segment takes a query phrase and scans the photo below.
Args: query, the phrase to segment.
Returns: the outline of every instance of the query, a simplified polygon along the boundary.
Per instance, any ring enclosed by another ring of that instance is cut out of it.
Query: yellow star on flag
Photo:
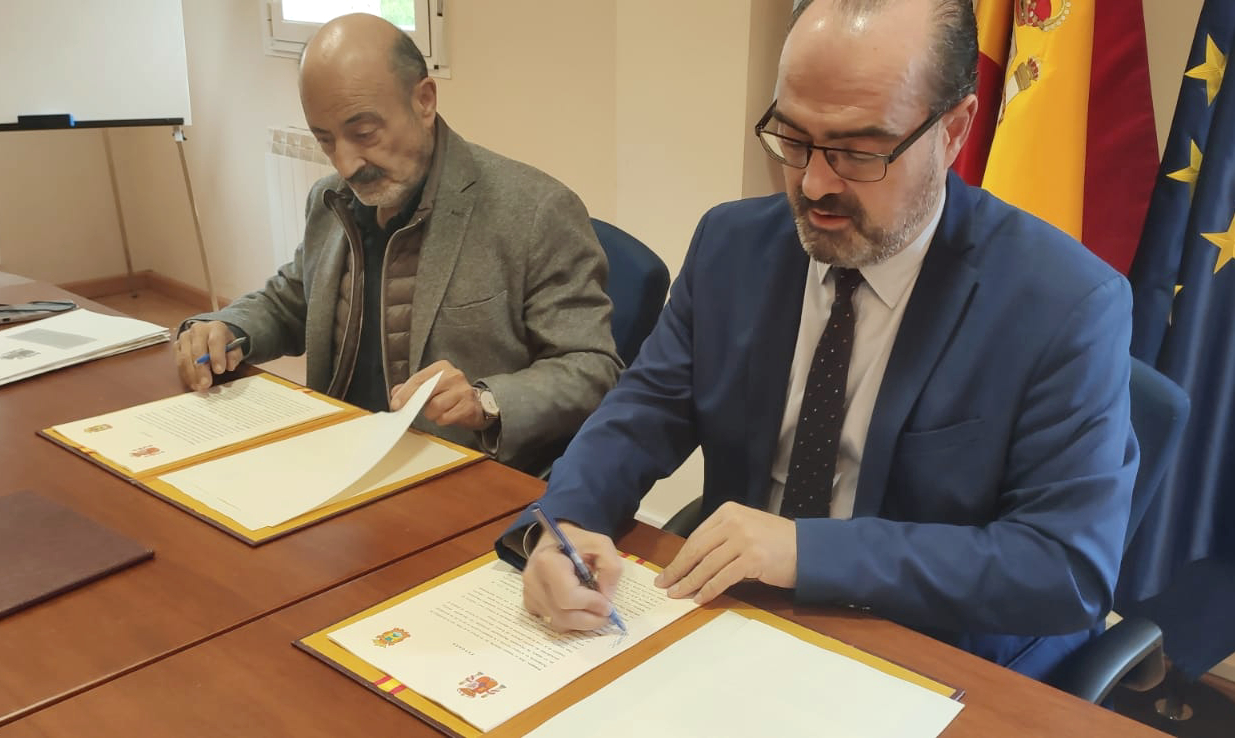
[[[1188,183],[1191,196],[1194,192],[1203,156],[1199,148],[1194,141],[1190,140],[1190,161],[1189,166],[1169,173],[1166,176],[1175,180]]]
[[[1207,103],[1211,105],[1221,85],[1227,61],[1227,57],[1219,50],[1212,37],[1207,35],[1206,40],[1206,55],[1205,62],[1193,68],[1186,71],[1185,76],[1206,81]]]
[[[1226,232],[1202,233],[1202,236],[1220,249],[1216,259],[1214,270],[1215,274],[1228,262],[1235,258],[1235,216],[1233,216],[1231,224]]]

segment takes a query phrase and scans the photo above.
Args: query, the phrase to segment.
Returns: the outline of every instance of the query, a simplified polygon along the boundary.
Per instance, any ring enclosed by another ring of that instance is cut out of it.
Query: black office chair
[[[1161,682],[1165,674],[1165,662],[1162,647],[1162,632],[1156,623],[1146,617],[1130,617],[1123,620],[1070,656],[1047,681],[1060,689],[1094,703],[1102,703],[1117,684],[1139,692],[1151,689]],[[1125,552],[1151,503],[1161,488],[1168,468],[1177,453],[1190,408],[1188,396],[1177,384],[1143,362],[1133,358],[1130,384],[1132,421],[1141,450],[1140,466],[1134,485],[1129,525],[1125,539]]]
[[[1047,681],[1060,689],[1094,703],[1102,703],[1117,683],[1138,691],[1148,690],[1161,682],[1165,672],[1161,630],[1148,618],[1132,617],[1123,620],[1073,654]],[[1124,543],[1126,549],[1150,504],[1162,485],[1167,468],[1177,452],[1189,410],[1189,398],[1178,385],[1148,365],[1133,358],[1130,385],[1132,424],[1140,446],[1140,464],[1132,495],[1131,515]],[[700,523],[702,497],[693,500],[666,523],[662,529],[686,537]]]
[[[608,282],[606,291],[613,303],[612,331],[619,356],[628,367],[632,364],[642,344],[656,323],[664,304],[670,282],[668,269],[662,260],[644,244],[626,232],[606,222],[593,218],[591,222],[609,262]]]

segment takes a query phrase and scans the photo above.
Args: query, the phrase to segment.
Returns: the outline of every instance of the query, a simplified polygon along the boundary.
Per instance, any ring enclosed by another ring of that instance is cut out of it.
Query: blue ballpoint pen
[[[243,336],[233,340],[226,344],[224,353],[227,353],[235,349],[244,347],[247,342],[247,337]],[[208,353],[200,356],[195,359],[195,363],[200,365],[208,363],[210,360],[210,356]]]
[[[558,543],[559,550],[570,559],[575,569],[577,576],[582,584],[590,589],[599,592],[599,587],[594,574],[587,566],[576,549],[564,535],[555,522],[545,514],[539,503],[532,503],[530,510],[540,524],[550,531]],[[609,621],[618,628],[623,636],[627,634],[627,628],[610,601]]]

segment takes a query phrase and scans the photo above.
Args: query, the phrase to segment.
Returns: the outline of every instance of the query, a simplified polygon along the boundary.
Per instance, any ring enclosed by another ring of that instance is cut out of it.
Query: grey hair
[[[400,32],[390,50],[390,66],[392,73],[396,75],[401,83],[406,89],[409,94],[418,82],[424,79],[428,75],[427,65],[423,55],[414,42],[406,33]]]

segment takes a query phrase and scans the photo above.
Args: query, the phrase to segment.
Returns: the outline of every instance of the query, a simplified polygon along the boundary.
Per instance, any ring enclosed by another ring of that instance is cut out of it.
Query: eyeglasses
[[[815,145],[809,142],[764,130],[767,124],[771,121],[776,104],[774,100],[767,111],[755,126],[754,131],[768,155],[774,160],[789,167],[804,169],[808,166],[813,152],[820,151],[835,173],[843,179],[860,182],[877,182],[886,177],[888,167],[941,118],[946,110],[935,112],[927,120],[887,154],[868,152],[842,148]]]

